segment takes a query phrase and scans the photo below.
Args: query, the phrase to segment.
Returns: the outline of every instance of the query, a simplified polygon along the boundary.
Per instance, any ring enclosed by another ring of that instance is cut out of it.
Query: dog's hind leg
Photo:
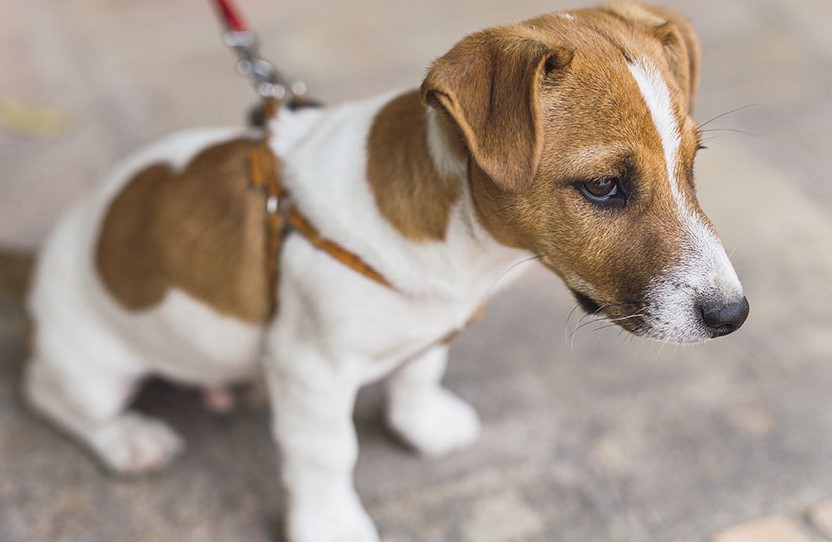
[[[74,370],[58,370],[53,363],[39,357],[28,361],[24,393],[31,407],[78,440],[95,454],[109,470],[119,474],[131,475],[160,469],[169,463],[184,447],[182,439],[164,423],[133,412],[124,411],[139,381],[139,376],[112,372],[95,371],[83,374]]]
[[[125,410],[143,376],[140,372],[112,364],[94,364],[85,359],[70,360],[66,358],[68,345],[56,356],[55,348],[50,348],[40,332],[35,339],[35,352],[27,364],[24,385],[24,396],[32,408],[82,443],[94,453],[110,471],[120,474],[131,475],[161,469],[184,448],[183,440],[162,422]]]
[[[390,378],[388,391],[387,422],[391,429],[419,452],[431,456],[439,456],[472,443],[479,434],[480,425],[478,417],[473,408],[440,384],[447,365],[448,346],[442,345],[433,348],[410,362]]]

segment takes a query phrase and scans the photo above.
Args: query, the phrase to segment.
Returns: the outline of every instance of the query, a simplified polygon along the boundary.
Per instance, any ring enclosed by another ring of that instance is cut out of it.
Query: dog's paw
[[[480,423],[476,411],[468,404],[447,390],[438,388],[412,396],[391,401],[388,408],[388,424],[392,430],[420,453],[431,456],[439,456],[469,445],[475,441],[480,431]]]
[[[379,535],[372,521],[355,498],[339,506],[329,505],[326,510],[317,505],[306,510],[301,509],[290,512],[287,523],[288,542],[379,542]]]
[[[90,444],[108,469],[117,474],[130,476],[160,470],[166,466],[184,450],[184,440],[163,422],[132,413],[126,413],[96,429],[90,440]]]

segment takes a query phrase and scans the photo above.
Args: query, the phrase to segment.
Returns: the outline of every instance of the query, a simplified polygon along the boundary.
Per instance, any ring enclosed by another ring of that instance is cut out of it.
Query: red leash
[[[215,7],[227,31],[240,32],[248,31],[248,27],[237,10],[229,0],[214,0]]]

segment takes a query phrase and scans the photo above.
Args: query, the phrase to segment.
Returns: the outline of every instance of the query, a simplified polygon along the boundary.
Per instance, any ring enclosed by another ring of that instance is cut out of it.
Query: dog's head
[[[698,205],[693,178],[693,162],[700,143],[696,122],[690,116],[696,89],[699,60],[698,41],[687,21],[661,9],[623,2],[602,8],[547,15],[515,25],[490,29],[466,37],[433,64],[422,86],[422,99],[440,112],[460,134],[470,159],[469,180],[473,199],[484,224],[499,242],[532,251],[565,282],[588,311],[601,311],[625,328],[639,335],[675,342],[694,342],[731,333],[743,323],[749,310],[742,287],[710,221]]]

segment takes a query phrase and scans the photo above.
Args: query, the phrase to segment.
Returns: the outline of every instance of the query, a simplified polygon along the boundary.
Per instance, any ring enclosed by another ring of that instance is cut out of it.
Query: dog
[[[223,404],[223,385],[265,379],[273,408],[272,430],[282,456],[282,479],[287,491],[286,529],[291,542],[372,542],[379,536],[354,489],[352,475],[358,451],[351,415],[358,388],[390,374],[385,416],[392,430],[418,451],[437,456],[472,443],[480,426],[474,409],[439,384],[447,363],[447,338],[465,327],[508,266],[533,256],[560,277],[587,311],[601,314],[637,335],[670,342],[695,343],[732,333],[744,323],[750,309],[739,280],[712,225],[697,203],[692,168],[700,140],[692,112],[700,63],[698,39],[687,21],[673,12],[632,3],[551,14],[470,34],[432,63],[419,90],[399,92],[331,108],[284,110],[270,124],[270,138],[252,129],[204,129],[174,135],[127,159],[96,191],[67,212],[40,251],[27,303],[34,323],[33,350],[25,371],[25,396],[34,409],[81,442],[111,470],[129,475],[163,468],[183,449],[183,441],[168,425],[126,409],[142,380],[151,375],[210,389]],[[264,194],[248,187],[250,156],[265,147],[291,208],[312,230],[294,227],[282,234],[279,254],[270,253]]]

